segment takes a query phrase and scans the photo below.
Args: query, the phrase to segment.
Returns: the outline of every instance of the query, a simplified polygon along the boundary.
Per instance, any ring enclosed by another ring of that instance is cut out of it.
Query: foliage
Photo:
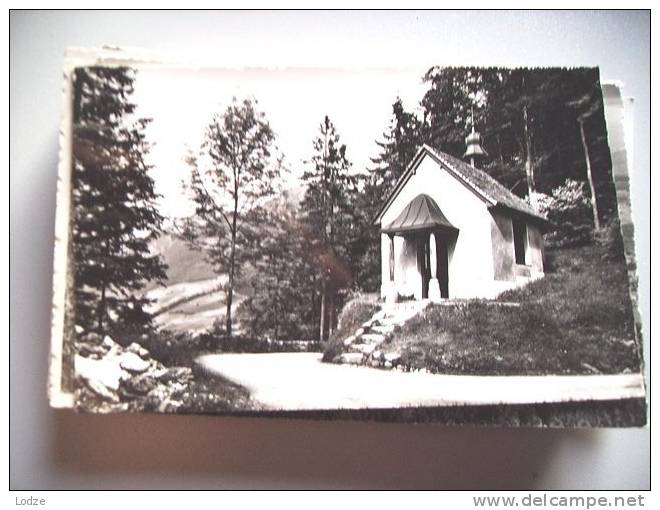
[[[162,220],[156,205],[157,196],[145,157],[149,149],[143,132],[149,121],[134,117],[135,105],[129,101],[133,91],[134,71],[121,67],[89,67],[76,69],[74,77],[73,124],[73,219],[72,226],[75,290],[75,321],[87,330],[95,330],[100,334],[117,329],[147,332],[151,325],[151,316],[144,310],[148,300],[138,294],[149,281],[162,281],[165,277],[165,266],[159,257],[150,253],[149,244],[160,235]]]
[[[195,360],[201,355],[209,353],[251,353],[319,351],[320,347],[317,342],[309,341],[278,341],[250,335],[240,335],[235,333],[229,336],[223,331],[219,330],[196,335],[185,333],[174,333],[167,331],[160,331],[140,339],[140,343],[150,352],[152,357],[167,366],[183,366],[196,369]]]
[[[537,193],[532,196],[532,200],[540,212],[546,216],[554,226],[554,230],[545,235],[546,246],[551,247],[568,247],[587,243],[591,240],[592,230],[592,222],[590,201],[587,195],[585,183],[567,179],[564,184],[553,189],[551,195]]]
[[[284,352],[317,352],[320,348],[320,344],[314,341],[296,340],[276,340],[248,335],[236,335],[228,336],[220,332],[211,332],[200,335],[200,343],[205,346],[207,351],[218,353],[261,353]]]
[[[584,181],[586,177],[586,165],[579,127],[579,119],[584,121],[597,197],[602,218],[609,219],[616,211],[616,197],[612,179],[599,78],[597,69],[518,69],[466,67],[462,68],[432,67],[423,78],[429,87],[421,101],[424,120],[420,142],[424,142],[460,158],[466,149],[464,139],[474,123],[482,135],[482,140],[488,155],[481,167],[521,196],[527,195],[531,183],[533,192],[547,192],[563,183],[567,178]]]
[[[594,233],[594,242],[603,248],[603,259],[609,261],[618,261],[621,263],[625,263],[625,258],[621,256],[624,252],[624,246],[620,223],[617,219],[612,219],[598,231]]]
[[[340,304],[341,290],[353,284],[356,265],[355,249],[357,245],[358,231],[355,209],[359,177],[350,172],[350,163],[347,158],[345,145],[341,143],[339,134],[327,115],[320,126],[318,135],[313,142],[313,155],[302,177],[306,187],[304,196],[300,205],[302,230],[309,235],[307,244],[315,273],[316,292],[319,297],[319,339],[323,342],[331,331],[336,320],[336,309]]]
[[[245,286],[244,292],[248,295],[238,310],[239,319],[242,325],[252,336],[275,339],[310,339],[316,336],[314,311],[315,287],[315,271],[309,260],[308,242],[302,227],[297,220],[290,204],[284,203],[268,213],[268,218],[264,220],[253,250],[252,273]]]
[[[249,261],[253,255],[250,248],[255,237],[259,235],[259,223],[263,217],[262,209],[268,199],[275,194],[281,171],[281,160],[273,160],[272,147],[275,136],[264,114],[256,109],[256,101],[246,100],[238,102],[235,98],[223,113],[214,115],[206,130],[205,138],[199,156],[189,155],[188,162],[191,167],[191,178],[188,186],[196,205],[196,217],[190,218],[181,225],[181,235],[193,246],[204,251],[216,272],[228,274],[226,309],[226,332],[232,334],[232,308],[236,279],[244,262]]]
[[[403,173],[412,160],[417,150],[421,137],[422,124],[415,114],[405,110],[401,98],[397,98],[392,107],[392,114],[389,125],[382,136],[382,140],[376,142],[380,149],[379,155],[371,159],[372,165],[367,180],[368,188],[375,193],[391,190],[398,179]],[[380,206],[382,202],[376,202],[376,206]]]
[[[188,333],[172,333],[168,331],[159,331],[140,339],[140,344],[150,352],[152,357],[167,366],[181,366],[194,367],[194,361],[199,354],[210,351],[211,346],[200,336],[195,336]]]
[[[249,391],[245,388],[215,374],[210,374],[196,366],[194,370],[194,379],[188,386],[181,396],[181,405],[176,412],[183,414],[216,414],[231,411],[259,410],[260,406],[251,400]]]

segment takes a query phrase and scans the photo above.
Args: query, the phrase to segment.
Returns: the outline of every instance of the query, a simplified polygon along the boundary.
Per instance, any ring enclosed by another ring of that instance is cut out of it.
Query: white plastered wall
[[[415,172],[383,215],[380,226],[385,226],[392,222],[413,199],[420,194],[427,194],[436,202],[449,222],[460,230],[455,245],[449,244],[449,298],[492,297],[496,291],[494,287],[491,233],[491,218],[485,202],[452,175],[427,154],[419,164]],[[395,280],[397,290],[401,296],[412,296],[422,284],[418,272],[414,245],[400,236],[395,236],[394,250]],[[389,249],[387,236],[383,235],[381,241],[383,283],[389,280]]]

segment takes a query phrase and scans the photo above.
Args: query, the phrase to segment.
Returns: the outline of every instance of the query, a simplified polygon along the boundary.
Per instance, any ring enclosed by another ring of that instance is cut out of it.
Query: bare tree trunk
[[[525,146],[526,158],[525,167],[528,189],[528,193],[531,202],[532,194],[536,192],[535,183],[532,145],[529,126],[528,108],[526,104],[523,108],[524,131],[525,141]]]
[[[238,182],[236,176],[234,179],[234,206],[232,218],[231,235],[230,268],[228,280],[228,285],[226,309],[226,333],[230,338],[232,335],[232,312],[233,296],[235,272],[236,233],[238,209]]]
[[[99,304],[98,317],[98,333],[102,338],[104,335],[104,321],[106,310],[106,296],[107,282],[106,278],[107,266],[107,259],[109,258],[110,252],[109,244],[108,240],[105,240],[105,253],[106,261],[103,262],[103,279],[101,289],[101,295]]]
[[[101,297],[99,305],[98,316],[98,333],[102,338],[104,335],[104,319],[106,303],[106,284],[104,279],[101,289]]]
[[[325,330],[326,300],[327,289],[325,271],[322,276],[321,291],[320,313],[319,328],[319,341],[322,342],[325,340],[324,335]]]
[[[228,284],[226,308],[226,314],[225,325],[227,336],[232,336],[232,315],[233,293],[234,282],[235,264],[235,236],[232,234],[232,240],[230,260],[230,268],[228,280]]]
[[[579,119],[580,132],[584,153],[585,161],[587,169],[587,175],[590,188],[592,208],[594,223],[594,228],[599,231],[600,228],[600,224],[597,203],[594,183],[593,180],[588,146],[584,130],[584,119]]]
[[[328,299],[329,303],[328,310],[328,339],[330,338],[334,329],[335,319],[335,287],[331,284],[330,292]]]

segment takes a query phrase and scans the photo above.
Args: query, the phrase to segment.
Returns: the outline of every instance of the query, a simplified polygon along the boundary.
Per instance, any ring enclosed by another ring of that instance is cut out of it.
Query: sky
[[[188,178],[189,169],[183,160],[188,147],[198,151],[205,129],[215,112],[223,112],[233,97],[257,99],[259,109],[264,112],[276,136],[275,144],[284,155],[291,172],[287,187],[294,187],[304,168],[304,162],[313,155],[312,142],[325,115],[330,117],[347,149],[347,156],[355,170],[364,170],[378,153],[376,140],[380,140],[391,119],[392,105],[398,95],[407,110],[415,109],[423,95],[424,87],[421,80],[424,70],[366,70],[362,71],[297,69],[248,69],[244,70],[143,68],[137,73],[133,98],[138,116],[152,119],[145,133],[152,146],[146,161],[153,166],[151,173],[156,183],[156,191],[162,195],[161,212],[167,216],[185,216],[194,212],[181,187],[181,181]]]

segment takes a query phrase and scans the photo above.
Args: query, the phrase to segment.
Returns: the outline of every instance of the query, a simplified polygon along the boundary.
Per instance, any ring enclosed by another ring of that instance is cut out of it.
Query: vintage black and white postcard
[[[116,50],[76,50],[68,55],[59,175],[50,397],[52,405],[94,412],[140,411],[170,413],[247,414],[534,426],[638,426],[646,423],[645,387],[636,291],[635,259],[623,125],[624,103],[619,87],[601,85],[598,68],[524,68],[434,67],[422,70],[254,69],[195,68],[162,63]]]

